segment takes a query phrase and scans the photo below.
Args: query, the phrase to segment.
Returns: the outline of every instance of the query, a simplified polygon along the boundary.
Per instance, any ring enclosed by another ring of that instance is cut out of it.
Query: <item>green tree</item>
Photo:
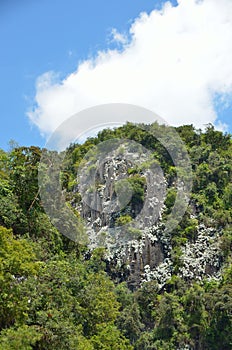
[[[91,342],[93,345],[93,349],[96,350],[132,350],[133,348],[129,343],[129,342],[112,323],[103,323],[97,327],[97,333],[90,338]]]
[[[38,327],[32,326],[30,327],[26,325],[24,325],[17,328],[11,328],[3,330],[0,334],[0,350],[32,350],[34,349],[34,345],[41,339],[42,335],[40,332]]]
[[[0,227],[0,329],[14,325],[15,323],[20,324],[25,321],[29,310],[28,295],[22,293],[21,288],[29,276],[33,276],[37,274],[39,266],[39,262],[37,262],[33,249],[33,245],[24,239],[16,239],[13,235],[12,231],[2,227]]]

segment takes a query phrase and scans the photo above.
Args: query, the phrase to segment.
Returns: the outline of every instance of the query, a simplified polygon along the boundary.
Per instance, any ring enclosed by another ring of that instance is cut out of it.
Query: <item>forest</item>
[[[89,249],[88,245],[81,244],[64,236],[51,222],[42,205],[38,181],[38,169],[43,149],[33,146],[29,147],[15,146],[8,151],[0,150],[0,350],[133,350],[232,350],[232,225],[232,144],[231,135],[216,130],[212,125],[208,125],[204,131],[195,129],[191,124],[174,128],[186,146],[191,161],[193,180],[190,202],[182,219],[171,233],[170,258],[172,262],[172,274],[161,287],[155,276],[145,281],[138,281],[138,285],[132,287],[127,276],[107,260],[105,247]],[[163,171],[167,184],[167,194],[161,221],[165,219],[174,204],[176,193],[175,185],[176,173],[175,167],[168,153],[149,131],[153,129],[166,128],[157,124],[140,127],[130,122],[120,127],[100,131],[96,137],[90,137],[82,144],[72,143],[67,150],[60,179],[67,204],[74,212],[81,201],[81,194],[76,190],[77,184],[76,175],[82,160],[89,150],[104,141],[116,138],[133,140],[149,150]],[[215,274],[210,277],[206,274],[201,276],[183,277],[183,245],[196,242],[200,225],[213,230],[217,233],[217,243],[219,251],[219,265]],[[133,167],[128,170],[128,176],[133,192],[128,208],[120,213],[113,221],[112,225],[119,227],[131,221],[136,210],[143,205],[146,194],[146,187],[138,169]]]

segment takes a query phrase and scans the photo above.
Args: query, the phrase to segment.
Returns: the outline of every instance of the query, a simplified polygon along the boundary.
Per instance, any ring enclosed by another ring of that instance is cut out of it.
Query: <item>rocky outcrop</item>
[[[162,214],[165,208],[166,181],[162,171],[157,162],[147,162],[148,156],[141,147],[140,152],[131,150],[131,143],[125,149],[125,143],[122,150],[120,145],[110,152],[100,153],[98,149],[84,164],[79,171],[79,183],[78,190],[81,194],[83,200],[76,207],[86,222],[87,232],[90,239],[90,249],[99,246],[106,247],[106,259],[109,273],[119,280],[127,280],[131,289],[135,289],[144,281],[155,279],[161,288],[172,275],[173,269],[171,238],[171,233],[167,233],[163,228],[162,219]],[[219,245],[220,235],[215,229],[199,224],[195,241],[184,244],[181,249],[182,253],[180,260],[179,276],[185,279],[220,278],[221,261]],[[130,185],[130,181],[135,175],[145,179],[144,194],[140,193],[142,201],[133,199],[135,189]],[[117,224],[117,219],[123,216],[132,220],[121,226]]]

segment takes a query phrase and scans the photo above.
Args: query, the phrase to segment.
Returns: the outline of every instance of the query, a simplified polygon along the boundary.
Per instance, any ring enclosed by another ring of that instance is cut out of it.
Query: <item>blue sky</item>
[[[30,121],[27,114],[36,100],[37,104],[34,108],[39,110],[37,114],[46,109],[43,99],[39,107],[36,98],[40,92],[36,83],[37,79],[47,72],[55,72],[59,74],[59,84],[63,85],[68,76],[77,70],[78,65],[87,59],[94,60],[99,51],[110,49],[119,49],[125,50],[126,44],[116,39],[112,41],[112,31],[114,27],[117,33],[128,34],[132,24],[142,11],[148,14],[153,10],[161,8],[164,1],[140,0],[119,0],[115,1],[99,0],[87,0],[83,1],[69,0],[30,0],[12,1],[2,0],[0,4],[0,41],[1,45],[0,66],[0,96],[1,118],[1,129],[0,148],[7,149],[9,140],[14,139],[21,145],[44,145],[45,140],[40,133],[49,134],[49,126],[44,126],[41,121],[35,122]],[[231,112],[231,101],[230,88],[227,88],[226,92],[221,99],[221,88],[214,102],[215,110],[221,122],[228,125],[227,130],[232,131]],[[54,84],[50,81],[50,91]],[[173,0],[173,5],[178,5]],[[48,112],[45,118],[49,118]]]

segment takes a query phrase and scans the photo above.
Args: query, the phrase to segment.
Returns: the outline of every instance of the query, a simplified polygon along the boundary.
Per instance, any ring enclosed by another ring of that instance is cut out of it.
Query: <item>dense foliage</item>
[[[131,349],[164,350],[189,349],[228,350],[232,348],[232,269],[231,265],[232,229],[232,137],[215,130],[210,124],[204,133],[187,125],[175,128],[186,145],[191,159],[194,177],[191,202],[182,220],[172,234],[172,256],[175,266],[171,279],[160,289],[155,279],[144,283],[137,290],[131,291],[125,282],[118,283],[108,274],[103,249],[98,248],[89,255],[87,246],[81,246],[61,235],[51,223],[41,204],[37,177],[41,151],[38,147],[19,147],[7,152],[0,150],[0,350],[47,350],[52,349],[115,350]],[[168,214],[175,200],[176,192],[173,186],[176,178],[175,168],[169,155],[162,145],[148,132],[150,128],[166,128],[156,124],[140,128],[128,122],[126,125],[113,130],[107,129],[100,132],[97,137],[88,139],[83,145],[72,144],[68,149],[61,178],[67,197],[67,201],[80,201],[80,195],[74,191],[76,184],[76,171],[85,154],[95,145],[111,138],[126,138],[138,142],[151,151],[163,170],[169,185],[164,216]],[[177,275],[180,265],[180,245],[187,241],[194,241],[196,234],[196,227],[201,222],[208,227],[215,227],[220,234],[222,270],[220,279],[184,280]],[[142,206],[145,192],[144,179],[139,176],[139,169],[131,168],[128,173],[133,193],[131,207],[138,204]],[[134,215],[128,211],[115,219],[115,225],[119,226],[129,222]]]

